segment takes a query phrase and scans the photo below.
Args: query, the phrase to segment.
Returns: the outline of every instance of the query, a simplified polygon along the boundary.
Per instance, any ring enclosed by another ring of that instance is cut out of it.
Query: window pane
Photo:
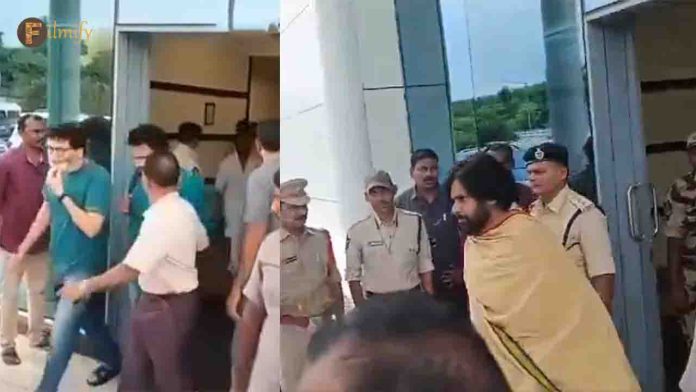
[[[453,130],[458,160],[463,158],[492,142],[508,142],[515,146],[516,178],[521,181],[526,175],[521,157],[527,149],[537,144],[554,139],[567,145],[571,153],[571,162],[583,160],[576,155],[589,132],[589,117],[586,104],[583,59],[580,30],[575,2],[566,0],[538,1],[502,0],[494,1],[472,0],[441,0],[446,43],[452,104]]]

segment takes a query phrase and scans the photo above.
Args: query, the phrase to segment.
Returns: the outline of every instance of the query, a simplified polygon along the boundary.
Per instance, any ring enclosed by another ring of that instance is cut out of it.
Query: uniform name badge
[[[371,241],[367,243],[368,247],[375,247],[384,246],[384,241],[380,241],[382,240],[378,241]]]

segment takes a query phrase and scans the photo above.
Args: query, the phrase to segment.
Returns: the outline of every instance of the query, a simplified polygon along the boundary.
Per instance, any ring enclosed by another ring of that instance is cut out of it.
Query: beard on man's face
[[[491,216],[490,208],[484,203],[479,203],[471,216],[457,214],[457,218],[459,219],[459,226],[461,234],[467,236],[469,235],[476,236],[483,234],[483,231]]]

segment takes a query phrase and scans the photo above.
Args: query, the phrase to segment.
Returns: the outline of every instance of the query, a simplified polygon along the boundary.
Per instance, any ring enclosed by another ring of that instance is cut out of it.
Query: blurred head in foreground
[[[372,299],[348,315],[343,323],[336,323],[317,332],[313,338],[308,350],[308,364],[299,390],[303,392],[320,392],[394,391],[405,392],[430,390],[447,392],[476,391],[510,391],[501,371],[483,341],[473,329],[468,318],[459,316],[455,310],[434,300],[426,294],[418,292],[398,294],[388,297]]]

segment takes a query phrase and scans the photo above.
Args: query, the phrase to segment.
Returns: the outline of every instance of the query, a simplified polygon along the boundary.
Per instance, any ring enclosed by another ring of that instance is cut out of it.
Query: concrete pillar
[[[585,63],[581,24],[582,20],[575,0],[542,0],[541,7],[543,18],[544,40],[546,59],[547,96],[549,104],[550,124],[555,141],[566,146],[569,151],[569,160],[571,172],[576,173],[584,168],[585,156],[582,148],[590,132],[590,119],[585,72]]]
[[[80,112],[80,64],[81,40],[68,38],[55,39],[56,37],[47,39],[48,49],[48,67],[47,100],[49,115],[49,126],[77,120]],[[80,19],[80,0],[51,0],[48,27],[49,36],[53,36],[61,28],[79,29]]]
[[[367,206],[364,200],[364,178],[372,172],[373,168],[359,61],[359,45],[355,22],[356,18],[353,2],[344,0],[314,0],[314,7],[317,13],[320,54],[323,71],[325,104],[327,116],[327,124],[330,130],[331,145],[334,149],[335,161],[340,163],[336,181],[341,205],[340,218],[344,227],[348,227],[362,217],[367,210]]]
[[[405,91],[412,150],[427,148],[433,149],[440,157],[440,180],[444,181],[454,161],[454,142],[452,132],[449,91],[443,33],[440,13],[439,2],[428,0],[395,0],[396,16],[398,22],[399,40],[401,52]]]

